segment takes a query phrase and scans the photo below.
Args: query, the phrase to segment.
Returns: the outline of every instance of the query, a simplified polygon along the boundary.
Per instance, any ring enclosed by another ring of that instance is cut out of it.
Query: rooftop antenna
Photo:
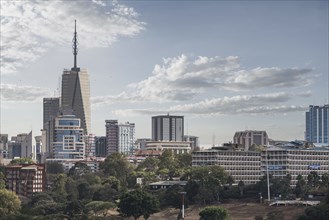
[[[77,62],[78,46],[78,41],[77,37],[76,24],[76,19],[75,21],[75,27],[74,36],[72,41],[73,43],[72,47],[72,51],[74,56],[74,67],[71,69],[74,70],[78,71],[81,69],[77,67]]]

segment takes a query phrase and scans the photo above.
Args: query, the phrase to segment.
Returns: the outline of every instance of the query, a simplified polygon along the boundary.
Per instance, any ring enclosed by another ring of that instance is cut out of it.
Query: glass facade
[[[79,119],[72,115],[66,115],[62,116],[58,116],[55,120],[54,139],[53,146],[53,150],[54,158],[59,159],[84,159],[85,153],[84,133],[84,129],[80,127],[80,119]]]
[[[305,139],[310,142],[315,143],[324,144],[328,144],[329,142],[328,143],[329,129],[328,131],[329,123],[328,119],[329,117],[329,105],[320,106],[316,106],[310,105],[309,110],[305,115],[306,128],[305,135]]]

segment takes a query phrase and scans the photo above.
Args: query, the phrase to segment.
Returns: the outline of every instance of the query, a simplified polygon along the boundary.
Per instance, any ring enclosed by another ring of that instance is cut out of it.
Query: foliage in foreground
[[[199,216],[200,216],[200,220],[228,220],[229,218],[229,216],[226,209],[222,207],[216,206],[207,206],[209,207],[205,207],[204,209],[200,211]]]
[[[118,206],[121,214],[124,216],[130,217],[133,216],[135,220],[142,216],[145,218],[143,219],[148,219],[150,215],[159,211],[159,201],[157,197],[153,196],[153,195],[141,190],[136,190],[125,193],[120,199],[120,201]]]

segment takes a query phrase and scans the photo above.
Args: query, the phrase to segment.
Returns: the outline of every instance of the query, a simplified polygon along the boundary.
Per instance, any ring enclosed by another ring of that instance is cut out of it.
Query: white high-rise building
[[[126,123],[118,125],[118,152],[121,153],[128,155],[132,155],[134,153],[135,143],[135,124],[133,123],[126,122]]]

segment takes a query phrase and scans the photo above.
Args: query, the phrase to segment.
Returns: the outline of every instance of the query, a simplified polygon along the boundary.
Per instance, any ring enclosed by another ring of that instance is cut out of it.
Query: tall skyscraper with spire
[[[81,126],[84,130],[84,134],[87,134],[91,133],[90,100],[90,88],[89,75],[87,70],[81,70],[77,65],[78,43],[76,27],[76,20],[75,23],[75,28],[73,40],[73,45],[72,50],[74,57],[74,66],[69,70],[64,69],[62,76],[62,83],[61,106],[61,110],[64,112],[69,112],[74,115],[81,119]]]

